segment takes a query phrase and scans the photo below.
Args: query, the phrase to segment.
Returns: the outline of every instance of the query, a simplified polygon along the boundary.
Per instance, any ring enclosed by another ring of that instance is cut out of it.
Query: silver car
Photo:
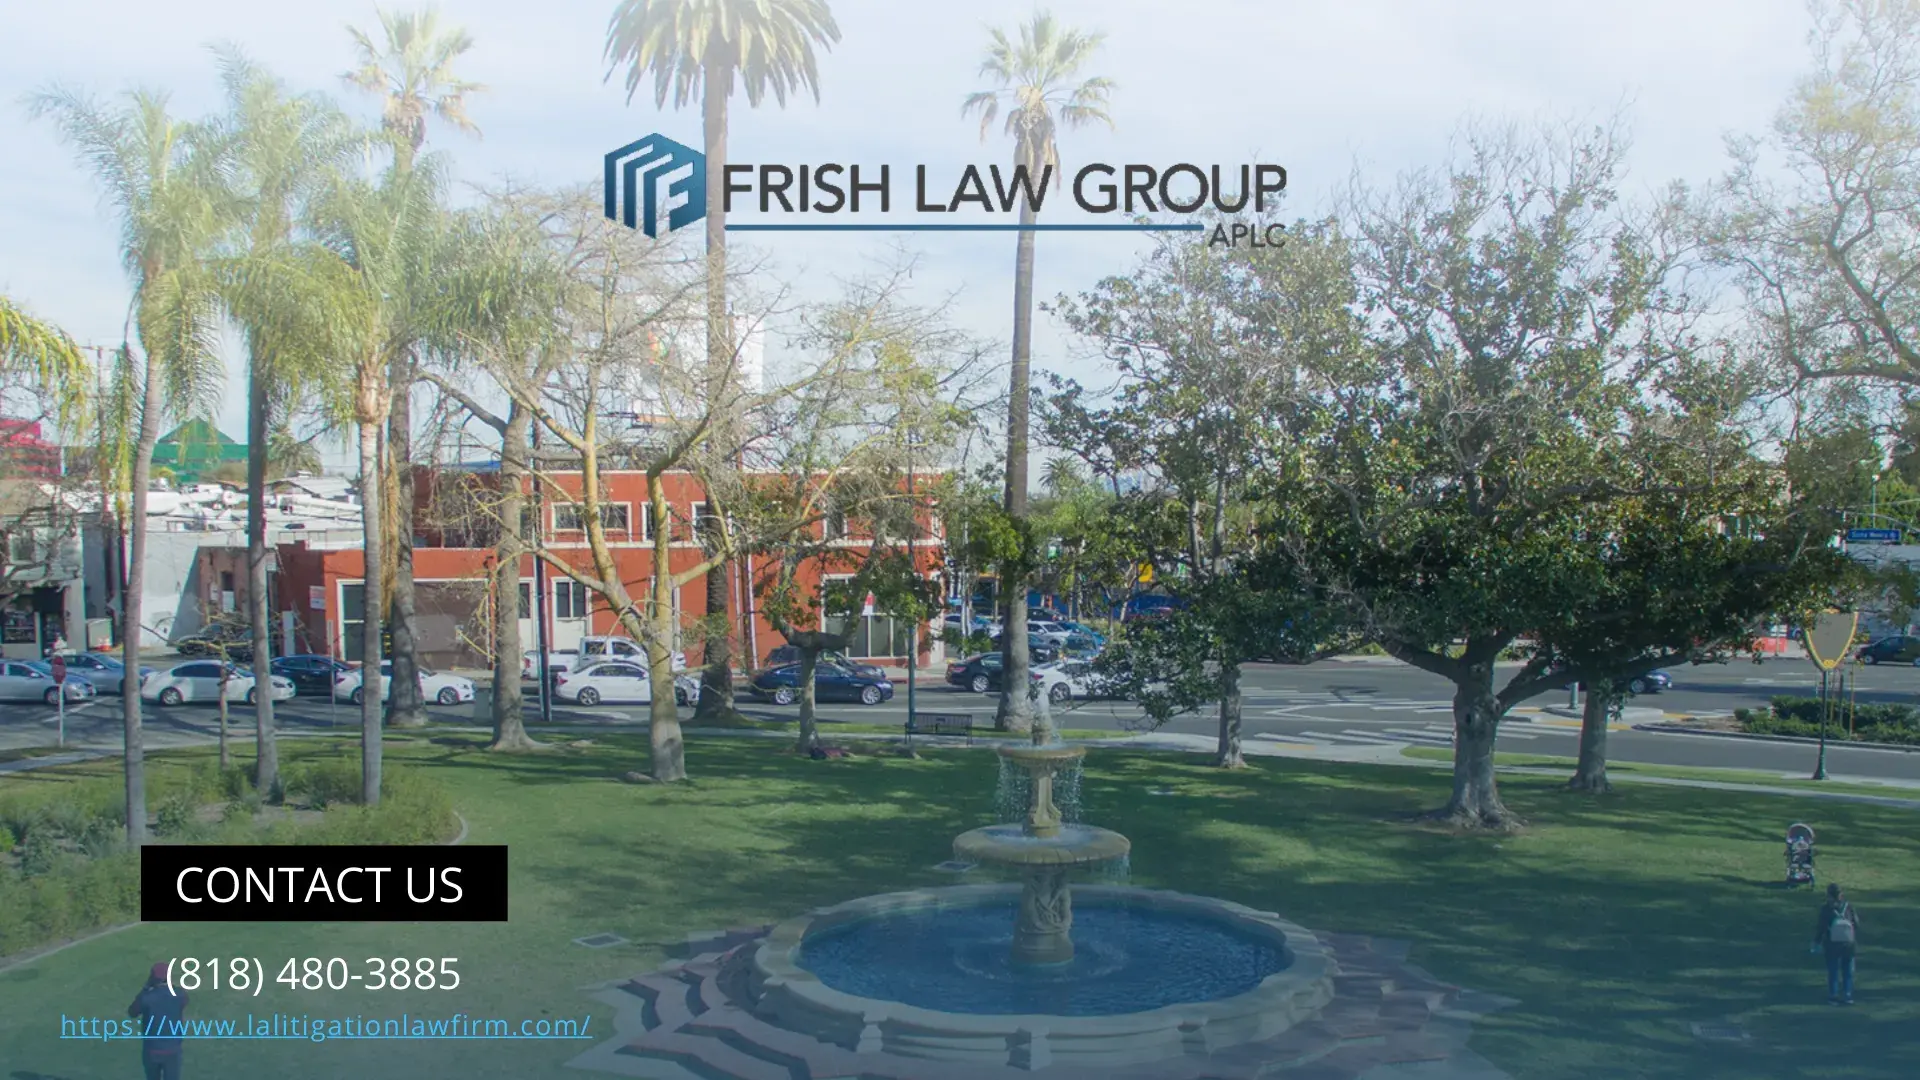
[[[63,686],[54,682],[47,664],[36,661],[6,661],[0,668],[0,700],[19,701],[40,701],[50,705],[58,704]],[[96,691],[92,683],[86,679],[69,677],[64,684],[65,697],[69,702],[87,700],[95,697]]]

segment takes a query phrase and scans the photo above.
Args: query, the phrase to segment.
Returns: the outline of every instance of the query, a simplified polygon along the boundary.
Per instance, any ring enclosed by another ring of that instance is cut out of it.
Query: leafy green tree
[[[825,0],[621,0],[611,17],[605,50],[611,73],[624,66],[628,103],[651,76],[655,106],[685,108],[697,95],[703,107],[703,149],[706,159],[706,329],[708,409],[716,412],[723,441],[734,441],[725,430],[737,399],[739,358],[728,294],[725,191],[729,104],[737,82],[751,107],[759,107],[770,93],[782,107],[790,94],[809,89],[818,100],[819,80],[815,47],[837,44],[841,34]],[[697,717],[708,719],[734,714],[730,631],[708,635]],[[709,574],[706,591],[708,620],[725,623],[728,563],[722,559]]]
[[[147,831],[141,700],[137,683],[145,581],[148,488],[164,413],[187,417],[208,411],[226,374],[218,349],[219,301],[205,261],[221,230],[209,153],[198,152],[204,141],[200,128],[170,115],[165,95],[147,91],[130,91],[118,105],[105,105],[72,91],[54,88],[29,99],[34,116],[51,118],[100,186],[120,225],[120,253],[134,289],[130,317],[141,356],[136,360],[125,343],[115,384],[128,387],[138,423],[126,482],[130,492],[129,553],[120,628],[127,679],[121,698],[124,737],[125,809],[129,843],[144,845]]]
[[[227,113],[212,126],[224,183],[219,193],[229,235],[213,265],[226,310],[242,330],[247,352],[248,459],[246,466],[248,611],[255,657],[272,656],[267,574],[266,483],[276,422],[275,403],[284,410],[300,399],[302,387],[318,381],[331,357],[313,347],[320,338],[301,319],[312,312],[289,294],[301,284],[291,272],[297,230],[310,199],[351,149],[351,128],[343,116],[321,95],[291,95],[279,81],[231,47],[218,52],[227,101]],[[255,781],[258,791],[272,791],[279,773],[272,695],[263,693],[255,698],[256,752]]]
[[[472,37],[459,27],[443,26],[434,10],[405,14],[378,12],[383,39],[378,46],[366,32],[350,27],[358,65],[344,76],[349,84],[382,98],[382,126],[393,149],[393,171],[404,175],[410,171],[426,139],[428,116],[475,137],[480,132],[466,111],[467,96],[486,90],[483,85],[457,77],[456,63],[473,45]],[[387,556],[378,571],[389,586],[393,684],[390,690],[389,723],[405,727],[425,725],[427,719],[420,689],[413,562],[413,518],[415,503],[412,451],[412,390],[417,380],[420,340],[402,335],[389,345],[390,412],[385,439],[383,549]],[[431,290],[433,282],[414,282]]]
[[[1279,594],[1248,595],[1240,583],[1241,565],[1253,549],[1255,519],[1246,504],[1252,485],[1296,467],[1296,401],[1306,366],[1319,356],[1353,349],[1360,336],[1344,239],[1332,228],[1301,226],[1291,244],[1279,250],[1219,247],[1182,240],[1163,242],[1130,274],[1107,279],[1079,299],[1058,304],[1065,323],[1097,345],[1120,379],[1110,400],[1097,401],[1072,381],[1057,380],[1045,412],[1047,437],[1117,478],[1127,474],[1138,489],[1111,518],[1133,533],[1128,548],[1189,602],[1169,627],[1138,637],[1111,661],[1131,670],[1133,687],[1155,716],[1158,704],[1220,702],[1218,765],[1241,767],[1241,663],[1276,652],[1274,641],[1292,606]],[[1147,684],[1166,685],[1169,694],[1146,694]]]
[[[1564,681],[1538,656],[1496,692],[1494,664],[1503,651],[1582,595],[1569,545],[1609,541],[1594,519],[1622,499],[1675,497],[1668,473],[1635,460],[1630,424],[1642,388],[1653,384],[1673,355],[1650,311],[1676,301],[1663,292],[1672,250],[1614,206],[1621,147],[1609,130],[1524,136],[1515,130],[1475,128],[1445,170],[1405,177],[1386,194],[1356,192],[1348,211],[1358,282],[1356,309],[1370,314],[1365,338],[1316,357],[1298,410],[1296,466],[1276,471],[1261,493],[1260,547],[1249,569],[1262,588],[1310,598],[1313,634],[1354,634],[1454,684],[1455,764],[1452,796],[1438,817],[1465,827],[1504,826],[1513,820],[1499,798],[1492,765],[1498,725],[1513,704]]]
[[[1014,140],[1014,166],[1029,178],[1036,196],[1045,184],[1044,170],[1051,168],[1056,185],[1061,182],[1057,138],[1059,130],[1112,122],[1107,110],[1112,81],[1103,77],[1082,77],[1082,72],[1103,40],[1103,34],[1077,31],[1058,23],[1049,13],[1037,12],[1012,36],[994,27],[979,72],[993,87],[970,94],[963,103],[963,112],[980,114],[982,140],[1004,111],[1004,132]],[[1011,367],[1008,406],[1005,509],[1025,534],[1029,492],[1030,365],[1035,235],[1024,228],[1017,238]],[[1004,616],[1003,646],[1005,678],[998,711],[998,725],[1013,730],[1027,730],[1032,724],[1030,697],[1025,693],[1030,665],[1027,635],[1027,578],[1003,572],[1000,585]],[[1021,225],[1033,225],[1036,215],[1032,203],[1022,201]]]

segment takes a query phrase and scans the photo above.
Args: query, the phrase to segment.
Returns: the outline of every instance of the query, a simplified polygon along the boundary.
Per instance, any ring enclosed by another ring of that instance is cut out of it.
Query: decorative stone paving
[[[687,957],[635,978],[598,988],[593,996],[615,1007],[615,1037],[569,1062],[573,1067],[657,1080],[954,1080],[1025,1076],[1055,1080],[1252,1080],[1274,1076],[1300,1080],[1504,1080],[1505,1074],[1465,1047],[1474,1019],[1513,1003],[1440,982],[1406,962],[1406,944],[1354,935],[1316,934],[1336,963],[1334,997],[1313,1017],[1266,1041],[1238,1045],[1219,1053],[1158,1060],[1131,1067],[1091,1069],[1057,1064],[1032,1070],[857,1052],[776,1026],[751,1012],[751,957],[770,926],[688,936]]]

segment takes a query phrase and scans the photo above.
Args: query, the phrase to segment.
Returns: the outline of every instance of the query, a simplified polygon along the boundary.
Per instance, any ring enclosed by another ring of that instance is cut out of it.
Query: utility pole
[[[547,581],[544,561],[536,551],[533,562],[536,629],[539,714],[542,724],[552,723]],[[541,421],[537,415],[533,419],[530,432],[532,489],[531,501],[534,516],[533,541],[538,545],[544,532],[544,516],[540,478]]]

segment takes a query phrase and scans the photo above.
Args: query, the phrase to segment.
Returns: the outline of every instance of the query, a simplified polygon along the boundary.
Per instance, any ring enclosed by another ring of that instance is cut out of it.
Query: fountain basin
[[[1042,866],[1079,866],[1111,861],[1129,855],[1131,842],[1124,835],[1103,828],[1076,824],[1060,825],[1057,832],[1046,835],[1031,835],[1019,824],[1002,824],[973,829],[956,837],[953,847],[956,857],[976,863],[1017,867]]]
[[[1208,955],[1228,976],[1192,984],[1192,994],[1217,996],[1162,1003],[1143,993],[1149,1007],[1130,1012],[1101,981],[1121,977],[1106,968],[1130,950],[1128,940],[1104,941],[1101,918],[1088,917],[1078,958],[1085,994],[1073,1001],[1049,995],[1047,980],[1072,979],[1072,969],[992,968],[996,947],[957,952],[958,964],[985,957],[981,971],[946,969],[907,995],[926,1002],[952,1000],[948,1009],[837,990],[808,967],[808,942],[831,943],[835,936],[906,918],[977,924],[969,909],[1003,910],[1020,902],[1021,885],[977,885],[878,895],[826,908],[776,926],[753,955],[752,990],[756,1012],[783,1026],[854,1051],[1032,1069],[1056,1063],[1106,1067],[1215,1051],[1277,1035],[1312,1015],[1331,998],[1333,965],[1323,945],[1307,930],[1266,912],[1210,898],[1124,887],[1081,887],[1073,898],[1083,911],[1113,912],[1149,923],[1179,924],[1180,942],[1216,939],[1265,961],[1250,966]],[[995,978],[1016,980],[1003,998],[1033,1012],[987,1012]],[[896,961],[904,965],[956,962],[923,953]],[[1142,963],[1164,965],[1165,959],[1141,944]],[[911,983],[915,976],[911,966],[884,975]],[[968,976],[990,982],[969,987]],[[1057,1006],[1082,1013],[1049,1011]]]

